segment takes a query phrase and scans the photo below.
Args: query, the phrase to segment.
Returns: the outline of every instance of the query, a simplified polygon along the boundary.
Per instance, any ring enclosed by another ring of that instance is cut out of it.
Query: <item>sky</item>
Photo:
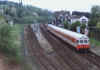
[[[77,11],[90,12],[92,6],[95,5],[100,5],[100,0],[23,0],[23,4],[27,5],[25,4],[36,6],[40,8],[47,9],[51,11],[65,10],[70,11]],[[8,1],[13,1],[17,2],[20,0],[10,0]]]

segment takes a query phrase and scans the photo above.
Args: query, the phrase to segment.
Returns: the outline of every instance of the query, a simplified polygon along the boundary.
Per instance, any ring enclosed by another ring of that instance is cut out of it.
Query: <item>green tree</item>
[[[96,26],[98,28],[100,28],[100,22],[98,22]]]
[[[64,21],[63,24],[64,24],[64,28],[68,29],[69,25],[67,21]]]
[[[72,23],[71,28],[71,30],[76,31],[76,27],[81,25],[82,24],[78,21],[74,22],[76,23]]]
[[[7,4],[0,2],[0,8],[3,8],[4,10],[4,15],[2,16],[5,16],[6,20],[6,21],[10,21],[11,20],[15,23],[33,23],[37,22],[38,23],[42,23],[50,21],[53,19],[53,13],[47,10],[43,10],[43,9],[32,6],[26,5],[28,6],[23,5],[25,6],[19,6],[20,4],[7,1],[9,2],[5,3]]]
[[[86,24],[81,24],[81,29],[85,29],[86,28]]]
[[[100,21],[100,6],[93,6],[91,9],[91,18],[89,24],[89,26],[97,26],[95,25],[99,22],[97,21]]]
[[[15,38],[13,34],[12,33],[13,29],[10,27],[11,26],[5,23],[4,24],[0,24],[0,51],[4,53],[8,56],[10,55],[11,56],[16,56],[17,55],[16,50],[17,52],[17,47],[14,46],[16,46],[14,42],[15,42]]]

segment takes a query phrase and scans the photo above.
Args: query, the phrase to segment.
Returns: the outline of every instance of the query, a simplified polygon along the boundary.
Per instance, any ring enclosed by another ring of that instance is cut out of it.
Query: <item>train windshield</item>
[[[77,43],[83,43],[85,41],[81,40],[77,40]]]
[[[80,43],[83,43],[83,40],[80,40]]]
[[[84,43],[88,43],[88,40],[77,40],[77,43],[82,43],[80,44]]]
[[[84,43],[88,43],[88,40],[84,40]]]

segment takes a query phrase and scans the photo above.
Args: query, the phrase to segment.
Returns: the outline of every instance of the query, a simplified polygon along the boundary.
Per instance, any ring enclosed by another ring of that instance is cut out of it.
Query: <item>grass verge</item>
[[[94,38],[90,38],[90,43],[96,46],[100,46],[100,41],[95,40]]]

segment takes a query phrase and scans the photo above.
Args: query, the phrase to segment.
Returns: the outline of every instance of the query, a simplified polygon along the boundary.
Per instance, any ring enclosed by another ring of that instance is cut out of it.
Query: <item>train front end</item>
[[[77,41],[77,47],[76,48],[78,51],[83,50],[88,50],[90,48],[90,44],[89,39],[88,37],[81,37],[83,38],[79,38]]]

